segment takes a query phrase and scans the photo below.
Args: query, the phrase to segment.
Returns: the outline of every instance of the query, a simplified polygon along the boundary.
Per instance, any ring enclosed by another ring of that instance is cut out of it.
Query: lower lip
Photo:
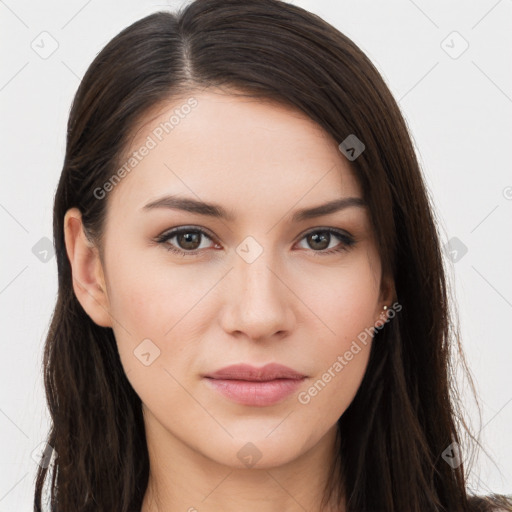
[[[267,406],[275,404],[282,400],[298,389],[305,379],[277,379],[270,381],[254,381],[234,380],[206,378],[207,382],[215,389],[225,396],[233,401],[243,405],[254,406]]]

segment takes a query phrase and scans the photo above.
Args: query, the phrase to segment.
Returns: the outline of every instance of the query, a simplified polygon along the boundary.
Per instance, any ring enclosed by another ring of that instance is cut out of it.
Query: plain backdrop
[[[512,0],[456,1],[394,0],[380,3],[363,0],[320,1],[296,0],[292,2],[319,15],[352,39],[373,61],[394,94],[407,121],[439,218],[461,323],[464,348],[482,403],[482,421],[480,425],[469,396],[464,401],[472,422],[489,454],[479,456],[470,484],[475,492],[512,492],[512,338],[509,323],[512,313],[512,171],[511,143],[512,139]],[[51,251],[53,197],[63,162],[66,126],[70,104],[84,72],[100,50],[118,32],[136,20],[158,10],[174,9],[183,2],[158,3],[148,0],[73,0],[66,2],[0,0],[1,63],[0,72],[1,144],[0,224],[1,228],[0,307],[2,318],[0,409],[0,512],[31,511],[36,464],[31,455],[46,438],[48,420],[41,374],[42,349],[56,297],[57,283],[56,261]]]

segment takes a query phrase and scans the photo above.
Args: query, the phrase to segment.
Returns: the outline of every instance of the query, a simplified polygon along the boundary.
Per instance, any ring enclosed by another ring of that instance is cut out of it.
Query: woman
[[[353,42],[317,16],[278,0],[196,0],[177,14],[159,12],[136,22],[111,40],[88,69],[71,108],[64,166],[55,199],[54,230],[60,290],[45,349],[45,383],[52,424],[47,444],[55,449],[53,464],[38,471],[34,509],[43,511],[41,497],[45,479],[52,474],[50,500],[53,511],[337,511],[443,511],[512,510],[507,497],[478,498],[467,495],[457,399],[450,376],[452,347],[461,350],[449,309],[439,240],[428,196],[405,123],[395,101],[374,66]]]

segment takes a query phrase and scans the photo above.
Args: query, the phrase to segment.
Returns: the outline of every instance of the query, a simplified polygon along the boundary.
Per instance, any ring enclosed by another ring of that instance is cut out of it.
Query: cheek
[[[185,315],[192,297],[187,297],[187,289],[182,281],[178,272],[165,274],[150,266],[139,268],[130,265],[129,261],[119,260],[110,275],[111,286],[114,291],[110,303],[112,316],[118,321],[114,323],[114,333],[123,369],[131,385],[143,402],[164,410],[169,405],[166,401],[169,396],[173,396],[173,407],[187,407],[186,396],[180,392],[180,388],[173,376],[181,382],[181,376],[176,375],[173,366],[187,364],[185,350],[187,343],[186,333],[180,332],[183,322],[178,321]]]
[[[165,332],[172,328],[172,320],[177,316],[172,312],[179,308],[179,294],[169,290],[165,274],[157,270],[155,266],[140,264],[145,260],[137,258],[134,251],[120,251],[120,255],[112,263],[108,274],[109,288],[109,301],[110,311],[113,318],[113,328],[121,359],[127,375],[132,369],[144,367],[144,362],[157,361],[161,354],[163,348],[162,341]],[[174,279],[173,285],[180,286]],[[150,353],[141,359],[140,355]]]
[[[201,276],[193,265],[184,265],[173,269],[170,265],[154,262],[139,263],[145,260],[143,254],[137,256],[135,251],[127,251],[133,256],[129,258],[121,255],[112,262],[108,277],[110,293],[110,310],[114,320],[114,332],[120,356],[125,372],[138,394],[143,397],[149,384],[157,380],[164,379],[158,384],[161,390],[175,382],[163,369],[176,374],[176,378],[182,379],[177,373],[179,369],[188,367],[194,358],[195,340],[194,326],[200,325],[206,314],[206,310],[211,307],[211,298],[208,293],[220,278],[211,272]]]
[[[306,410],[307,417],[312,423],[311,427],[313,431],[319,431],[327,425],[334,425],[350,406],[360,386],[366,370],[371,344],[365,346],[360,344],[359,352],[348,362],[342,355],[341,362],[334,358],[326,369],[300,396],[299,401]]]
[[[369,259],[361,252],[361,256],[352,259],[350,263],[336,270],[331,269],[327,272],[315,276],[315,287],[311,287],[311,281],[308,277],[307,289],[314,291],[307,293],[307,303],[313,313],[324,323],[327,328],[323,337],[326,341],[328,349],[337,349],[342,350],[354,338],[366,328],[370,328],[377,319],[375,315],[375,310],[379,297],[378,279]]]
[[[322,278],[318,282],[317,293],[308,295],[308,305],[326,327],[320,339],[316,341],[318,349],[315,353],[318,371],[310,385],[299,399],[300,403],[318,413],[319,418],[327,419],[326,413],[333,422],[342,415],[353,399],[362,381],[367,365],[370,353],[375,316],[375,306],[378,300],[379,292],[375,275],[367,258],[361,258],[350,265],[332,273],[322,286]]]
[[[142,253],[138,257],[133,253],[132,258],[120,258],[115,261],[109,274],[109,283],[112,290],[110,304],[112,315],[131,332],[138,337],[154,337],[163,341],[178,326],[181,319],[195,314],[196,309],[201,309],[200,301],[215,282],[215,276],[200,277],[191,265],[175,266],[165,264],[165,259],[155,262]]]
[[[334,424],[349,406],[358,391],[366,370],[372,343],[371,330],[366,331],[352,318],[352,324],[339,327],[339,335],[335,341],[322,339],[320,343],[316,358],[316,367],[318,371],[311,380],[309,384],[298,396],[298,401],[320,430],[324,424]]]

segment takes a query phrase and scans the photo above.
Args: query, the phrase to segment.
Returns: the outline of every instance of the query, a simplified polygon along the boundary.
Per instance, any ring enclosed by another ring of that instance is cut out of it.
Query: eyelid
[[[339,236],[349,238],[354,240],[354,237],[350,233],[343,229],[326,226],[319,226],[317,227],[309,228],[303,232],[299,236],[298,234],[297,240],[300,240],[309,234],[321,231],[325,231],[334,233]]]

